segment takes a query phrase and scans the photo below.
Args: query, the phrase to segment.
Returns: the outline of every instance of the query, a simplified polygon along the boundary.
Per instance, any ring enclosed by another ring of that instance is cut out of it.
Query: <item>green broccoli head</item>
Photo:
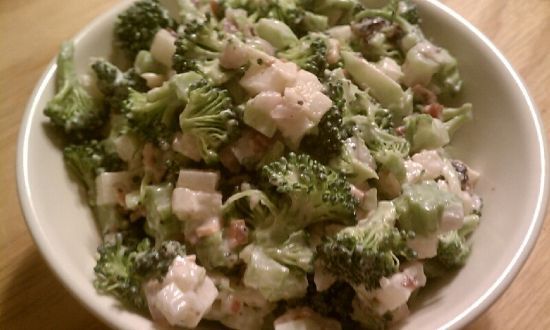
[[[351,187],[343,175],[321,164],[305,154],[298,155],[291,153],[286,156],[264,166],[261,172],[260,184],[264,191],[253,189],[242,191],[228,198],[223,208],[223,213],[227,216],[235,216],[244,218],[251,226],[255,228],[254,235],[255,240],[263,245],[283,244],[295,232],[304,229],[314,223],[326,221],[333,221],[345,224],[355,224],[355,209],[357,202],[351,193]]]
[[[160,29],[174,27],[175,25],[167,10],[161,6],[157,0],[140,0],[131,5],[129,8],[119,15],[115,23],[114,32],[115,42],[132,61],[140,50],[149,50],[155,35]]]
[[[272,18],[283,22],[290,27],[293,31],[299,35],[303,35],[310,31],[324,31],[328,25],[326,17],[304,10],[301,1],[291,0],[221,0],[220,7],[223,11],[227,8],[238,8],[246,10],[250,18],[254,21],[264,18]]]
[[[359,324],[351,318],[350,312],[352,309],[352,302],[355,296],[355,290],[350,284],[343,281],[337,281],[327,289],[321,292],[317,291],[313,280],[311,277],[309,280],[308,292],[306,296],[300,303],[308,306],[321,315],[338,320],[342,326],[343,329],[359,329],[361,328]]]
[[[156,245],[166,240],[183,238],[181,232],[182,232],[181,223],[172,213],[172,197],[173,187],[171,183],[145,186],[141,188],[142,198],[142,203],[145,213],[146,219],[145,226],[145,230],[148,235],[154,237]]]
[[[146,140],[155,142],[168,141],[177,128],[177,117],[179,109],[184,103],[179,96],[174,87],[175,76],[171,81],[165,82],[162,86],[145,93],[130,89],[128,97],[123,103],[123,111],[128,119],[128,123],[133,132]]]
[[[185,246],[175,241],[166,241],[157,247],[152,246],[150,240],[146,238],[142,240],[132,232],[121,232],[114,235],[111,240],[107,240],[98,247],[99,258],[94,269],[96,275],[94,285],[101,293],[112,295],[129,306],[139,309],[144,309],[148,306],[141,286],[148,280],[154,278],[162,278],[166,273],[175,256],[185,256]]]
[[[227,270],[233,268],[239,261],[237,250],[231,248],[227,242],[227,233],[224,229],[223,231],[219,231],[211,235],[200,239],[195,246],[195,250],[197,257],[203,267],[204,266],[207,270],[222,269]]]
[[[411,0],[390,0],[386,5],[380,9],[375,9],[370,11],[373,13],[379,12],[384,13],[384,17],[391,17],[390,14],[394,17],[398,16],[402,17],[412,24],[418,24],[421,20],[418,13],[417,5]]]
[[[325,69],[327,68],[326,56],[328,47],[327,46],[327,37],[321,34],[315,33],[310,33],[300,39],[296,46],[290,48],[282,52],[278,52],[278,56],[284,59],[294,62],[303,69],[312,73],[319,77],[323,77]]]
[[[403,194],[394,200],[399,217],[398,221],[401,228],[412,231],[419,235],[426,237],[437,233],[440,227],[442,217],[445,209],[451,208],[462,208],[462,201],[454,194],[440,189],[435,181],[425,181],[415,184],[403,184]]]
[[[265,248],[265,253],[276,261],[284,265],[299,268],[308,273],[313,272],[313,265],[314,251],[309,245],[309,238],[306,232],[301,230],[291,234],[289,238],[284,242],[282,244]]]
[[[450,269],[462,266],[466,261],[470,253],[471,248],[469,244],[466,242],[465,238],[459,235],[458,231],[454,230],[440,236],[438,245],[437,252],[436,260],[442,264],[445,268]]]
[[[201,155],[204,161],[209,164],[216,163],[219,159],[218,151],[220,147],[229,141],[234,135],[238,128],[238,124],[229,93],[225,90],[214,87],[204,80],[193,85],[190,89],[188,96],[188,103],[179,118],[180,127],[184,133],[189,133],[197,139]]]
[[[317,127],[317,134],[309,134],[304,137],[301,142],[300,149],[310,155],[315,159],[325,164],[335,157],[341,154],[344,145],[344,141],[349,135],[349,130],[343,125],[342,114],[337,105],[333,105],[323,116]]]
[[[439,239],[436,257],[428,262],[434,262],[438,265],[442,266],[445,270],[452,270],[464,265],[471,252],[471,245],[467,240],[470,235],[475,231],[479,224],[479,216],[474,214],[465,217],[463,226],[459,229],[450,231],[449,232],[439,236]]]
[[[444,126],[447,131],[449,136],[452,138],[456,131],[468,122],[472,121],[473,117],[472,106],[470,103],[466,103],[461,106],[457,108],[451,108],[447,107],[443,109],[442,114],[442,119]]]
[[[361,221],[355,226],[346,228],[337,233],[334,237],[328,237],[322,244],[317,247],[317,257],[324,265],[327,271],[341,279],[357,285],[364,284],[367,290],[375,289],[380,286],[379,282],[381,277],[389,276],[399,270],[399,257],[414,258],[414,252],[406,246],[406,239],[410,236],[395,227],[396,212],[392,202],[380,202],[378,208],[368,219]]]
[[[61,46],[60,52],[57,58],[56,85],[56,94],[47,104],[44,110],[44,114],[49,118],[53,124],[63,129],[67,134],[79,136],[96,130],[104,124],[106,113],[105,109],[88,93],[80,83],[77,76],[74,64],[74,44],[67,42]]]
[[[102,59],[97,59],[91,66],[97,78],[97,86],[98,88],[104,96],[106,102],[112,110],[121,110],[123,103],[127,98],[131,89],[140,92],[144,92],[148,90],[146,82],[134,69],[131,69],[126,72],[123,72],[114,65],[106,60]]]
[[[65,163],[71,173],[83,184],[86,189],[90,205],[95,205],[96,195],[96,189],[95,180],[98,175],[103,172],[111,172],[121,170],[126,166],[116,153],[108,148],[105,143],[92,140],[86,143],[75,145],[70,145],[64,148],[63,153]]]
[[[220,68],[218,59],[225,44],[223,33],[219,30],[219,26],[213,17],[209,15],[204,18],[193,18],[184,23],[183,33],[180,33],[175,43],[176,50],[173,56],[173,69],[179,73],[194,71],[199,73],[217,84],[225,82],[229,79],[228,74]]]
[[[328,17],[328,22],[330,26],[348,24],[352,21],[355,14],[363,8],[361,1],[353,0],[306,0],[302,2],[307,9],[315,13]]]
[[[287,215],[296,219],[301,219],[303,228],[314,222],[325,221],[337,221],[350,224],[355,222],[355,209],[357,202],[351,193],[351,186],[344,176],[315,160],[306,154],[298,154],[291,153],[286,156],[263,167],[262,172],[262,181],[267,188],[275,193],[275,198],[281,202],[277,204],[283,204]]]
[[[272,302],[282,300],[287,300],[302,297],[306,295],[308,283],[306,275],[301,269],[293,267],[288,267],[278,262],[265,253],[263,247],[252,244],[246,247],[241,253],[246,264],[246,269],[243,275],[242,280],[245,286],[258,290],[267,300]]]

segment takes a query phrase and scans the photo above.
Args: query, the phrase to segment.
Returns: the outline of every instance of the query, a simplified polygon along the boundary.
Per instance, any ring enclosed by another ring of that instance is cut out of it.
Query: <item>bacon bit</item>
[[[441,104],[437,103],[432,103],[424,107],[423,112],[427,114],[428,114],[434,118],[441,119],[442,113],[442,112],[444,108]]]
[[[231,294],[228,298],[229,302],[229,307],[230,311],[234,314],[236,314],[240,312],[242,306],[241,301],[234,296],[232,295]]]
[[[166,170],[165,166],[160,162],[161,154],[159,150],[151,143],[146,143],[144,147],[142,152],[143,160],[144,167],[146,172],[150,172],[153,176],[153,182],[160,182]]]
[[[121,206],[125,209],[126,209],[125,194],[126,194],[123,188],[121,187],[117,187],[116,190],[116,194],[117,204]]]
[[[437,97],[432,91],[421,85],[418,84],[414,86],[413,85],[412,90],[415,98],[419,99],[425,104],[431,104],[438,103]]]
[[[395,128],[395,133],[399,136],[404,136],[405,132],[405,126],[400,126]]]
[[[166,32],[167,31],[173,36],[177,38],[178,36],[177,32],[174,30],[169,28],[165,28]]]
[[[129,215],[129,219],[131,223],[136,221],[140,219],[145,217],[146,215],[145,209],[143,207],[139,207]]]
[[[265,152],[271,145],[272,144],[272,140],[260,133],[254,130],[248,129],[247,130],[243,132],[242,139],[247,139],[251,141],[252,143],[251,148],[253,148],[253,152],[256,153],[256,152],[261,153]]]
[[[219,8],[220,10],[219,5],[217,1],[213,0],[214,1],[210,1],[210,4],[209,2],[211,12],[215,15],[213,16],[218,16]]]
[[[226,146],[221,150],[219,155],[220,157],[220,161],[224,167],[228,169],[231,173],[238,173],[240,170],[240,164],[238,160],[233,153],[230,147]]]
[[[338,62],[340,58],[340,44],[338,40],[330,38],[328,43],[329,47],[326,55],[327,63],[330,64],[334,64]]]
[[[228,232],[229,243],[231,248],[246,244],[248,241],[248,229],[244,220],[241,219],[231,220],[229,225]]]
[[[412,278],[410,276],[404,275],[402,283],[401,283],[403,287],[411,289],[416,289],[417,285],[416,281]]]
[[[315,315],[316,314],[313,310],[308,307],[299,307],[288,311],[284,314],[275,320],[274,323],[275,325],[285,323],[294,320],[309,318]]]
[[[196,236],[200,238],[213,235],[221,230],[221,227],[220,222],[218,218],[213,218],[206,221],[196,229]]]

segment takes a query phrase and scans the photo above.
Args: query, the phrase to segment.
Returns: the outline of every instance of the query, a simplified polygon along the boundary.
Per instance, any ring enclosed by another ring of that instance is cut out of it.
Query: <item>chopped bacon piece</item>
[[[414,86],[413,85],[412,90],[415,98],[419,99],[425,104],[431,104],[436,103],[438,102],[437,97],[432,91],[421,85],[418,84]]]
[[[441,119],[442,113],[444,108],[441,104],[437,103],[432,103],[430,104],[425,106],[423,110],[425,112],[424,113],[428,114],[434,118]]]
[[[234,247],[246,244],[248,241],[248,229],[244,220],[241,219],[231,220],[229,225],[228,232],[229,243],[231,247]]]

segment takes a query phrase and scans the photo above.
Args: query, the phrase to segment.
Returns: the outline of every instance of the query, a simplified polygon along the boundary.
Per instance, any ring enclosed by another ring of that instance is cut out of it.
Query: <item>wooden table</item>
[[[60,0],[0,0],[0,190],[0,329],[86,329],[105,328],[103,324],[82,307],[59,282],[42,259],[28,232],[19,207],[15,179],[15,162],[17,135],[23,111],[34,86],[48,62],[55,56],[60,42],[74,35],[97,15],[109,9],[117,0],[64,1]],[[546,127],[550,128],[550,19],[550,0],[442,0],[468,19],[490,38],[503,52],[526,82],[541,112]],[[471,325],[470,329],[537,329],[550,328],[550,252],[550,222],[546,221],[537,244],[527,263],[511,286],[493,306]]]

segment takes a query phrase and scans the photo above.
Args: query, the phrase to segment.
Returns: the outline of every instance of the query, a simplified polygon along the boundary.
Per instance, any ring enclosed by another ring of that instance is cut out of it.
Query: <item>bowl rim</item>
[[[515,87],[519,89],[524,100],[528,106],[529,116],[534,125],[541,170],[540,177],[540,184],[537,194],[536,206],[528,229],[518,249],[503,272],[491,286],[470,306],[461,313],[445,323],[441,328],[462,328],[479,316],[493,304],[504,292],[518,274],[533,249],[542,227],[545,218],[549,189],[548,179],[549,159],[546,143],[546,135],[539,112],[523,81],[505,57],[491,41],[471,23],[453,10],[436,0],[423,0],[427,5],[435,7],[442,15],[446,15],[462,25],[469,33],[474,35],[491,54],[498,59],[499,64],[505,68],[507,73],[512,77]],[[25,108],[17,142],[16,177],[19,201],[27,227],[42,256],[46,261],[50,269],[61,283],[87,310],[110,326],[116,328],[124,327],[117,318],[110,314],[105,314],[93,303],[87,299],[87,294],[72,281],[70,273],[64,270],[53,249],[47,242],[31,199],[28,162],[28,148],[32,121],[36,116],[39,97],[44,93],[47,83],[55,73],[56,65],[54,57],[49,63],[34,89]],[[111,16],[130,4],[133,0],[123,0],[95,18],[76,34],[72,39],[76,44],[103,23]]]

